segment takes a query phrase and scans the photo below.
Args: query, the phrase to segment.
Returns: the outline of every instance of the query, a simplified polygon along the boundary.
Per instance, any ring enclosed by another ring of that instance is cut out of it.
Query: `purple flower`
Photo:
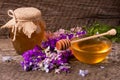
[[[45,55],[42,51],[42,50],[39,46],[35,46],[32,50],[27,50],[29,51],[24,52],[22,56],[23,56],[24,61],[21,62],[21,66],[22,65],[24,70],[27,71],[31,70],[32,67],[32,69],[37,68],[37,66],[38,62],[42,61],[45,57]],[[33,68],[33,66],[34,66],[34,67]],[[35,66],[36,66],[36,67],[35,68]]]
[[[79,27],[75,28],[79,30],[70,31],[66,31],[68,30],[61,29],[54,33],[52,34],[54,34],[53,37],[48,38],[48,40],[44,41],[41,43],[41,47],[37,46],[34,47],[34,48],[23,53],[23,55],[22,55],[24,60],[21,63],[22,66],[25,71],[38,70],[38,69],[44,71],[48,73],[49,72],[54,69],[55,69],[55,72],[58,73],[63,72],[61,71],[69,72],[70,66],[68,66],[69,60],[72,56],[73,57],[71,50],[68,49],[63,51],[60,51],[56,49],[56,42],[61,39],[71,39],[76,37],[85,35],[86,33],[85,31],[81,31],[81,28]]]
[[[59,34],[61,35],[57,38],[60,39],[66,39],[67,35],[65,34]]]
[[[68,38],[71,39],[74,37],[74,34],[70,33],[72,34],[67,34]]]
[[[84,35],[86,34],[86,31],[85,32],[84,30],[80,32]]]

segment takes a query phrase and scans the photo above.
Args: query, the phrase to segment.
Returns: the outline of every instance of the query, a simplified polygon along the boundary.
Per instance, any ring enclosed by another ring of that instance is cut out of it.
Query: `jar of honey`
[[[35,8],[31,7],[25,7],[23,8],[19,8],[13,11],[14,10],[8,10],[8,15],[13,18],[7,23],[3,26],[1,27],[4,28],[10,28],[11,32],[10,30],[10,37],[12,40],[13,45],[15,49],[18,54],[22,54],[25,51],[33,48],[37,45],[41,46],[40,45],[44,37],[45,29],[44,31],[45,27],[45,24],[43,20],[42,19],[41,15],[41,11]]]

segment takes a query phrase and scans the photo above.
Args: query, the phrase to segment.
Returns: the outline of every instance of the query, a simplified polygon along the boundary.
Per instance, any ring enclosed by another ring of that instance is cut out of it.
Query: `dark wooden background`
[[[71,27],[87,25],[89,26],[90,25],[96,21],[111,25],[113,26],[120,25],[120,0],[0,0],[0,26],[6,23],[10,18],[7,14],[7,10],[12,9],[14,10],[15,9],[19,7],[35,7],[41,10],[42,12],[43,19],[45,20],[47,27],[48,30],[50,30],[54,31],[60,28],[69,29]],[[0,36],[4,36],[8,35],[8,33],[7,29],[3,29],[5,30],[0,30]]]

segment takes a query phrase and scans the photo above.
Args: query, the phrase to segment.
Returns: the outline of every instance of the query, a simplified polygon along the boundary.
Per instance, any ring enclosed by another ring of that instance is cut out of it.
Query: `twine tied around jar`
[[[17,33],[16,35],[17,31],[20,32],[22,29],[22,32],[27,36],[29,37],[27,38],[31,38],[32,32],[33,34],[36,30],[36,33],[39,33],[41,29],[40,29],[39,25],[39,21],[42,21],[41,16],[41,11],[35,8],[31,7],[27,7],[23,8],[19,8],[13,11],[14,10],[8,10],[8,15],[13,18],[6,23],[6,24],[1,27],[2,28],[9,28],[13,29],[11,30],[14,36],[13,37],[12,41],[15,41],[16,37]],[[35,22],[38,24],[33,23]]]

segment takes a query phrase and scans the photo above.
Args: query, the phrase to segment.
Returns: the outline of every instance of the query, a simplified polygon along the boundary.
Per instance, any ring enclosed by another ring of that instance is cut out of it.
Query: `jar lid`
[[[21,7],[23,8],[18,8],[14,10],[14,12],[16,19],[23,20],[33,20],[41,17],[41,11],[36,8],[32,7]]]
[[[20,8],[17,8],[17,9],[13,11],[14,10],[8,10],[8,15],[13,18],[6,23],[6,24],[1,27],[2,28],[12,28],[12,31],[14,35],[13,40],[14,42],[16,38],[16,34],[17,30],[19,33],[22,29],[22,32],[27,36],[29,37],[27,38],[31,38],[32,33],[37,32],[35,33],[39,33],[41,31],[41,27],[45,27],[45,26],[45,24],[41,17],[41,11],[36,8],[32,7],[24,7]],[[36,25],[34,22],[32,21],[36,21]],[[44,25],[44,26],[40,26],[42,25]],[[38,23],[41,23],[41,25],[40,24]]]

